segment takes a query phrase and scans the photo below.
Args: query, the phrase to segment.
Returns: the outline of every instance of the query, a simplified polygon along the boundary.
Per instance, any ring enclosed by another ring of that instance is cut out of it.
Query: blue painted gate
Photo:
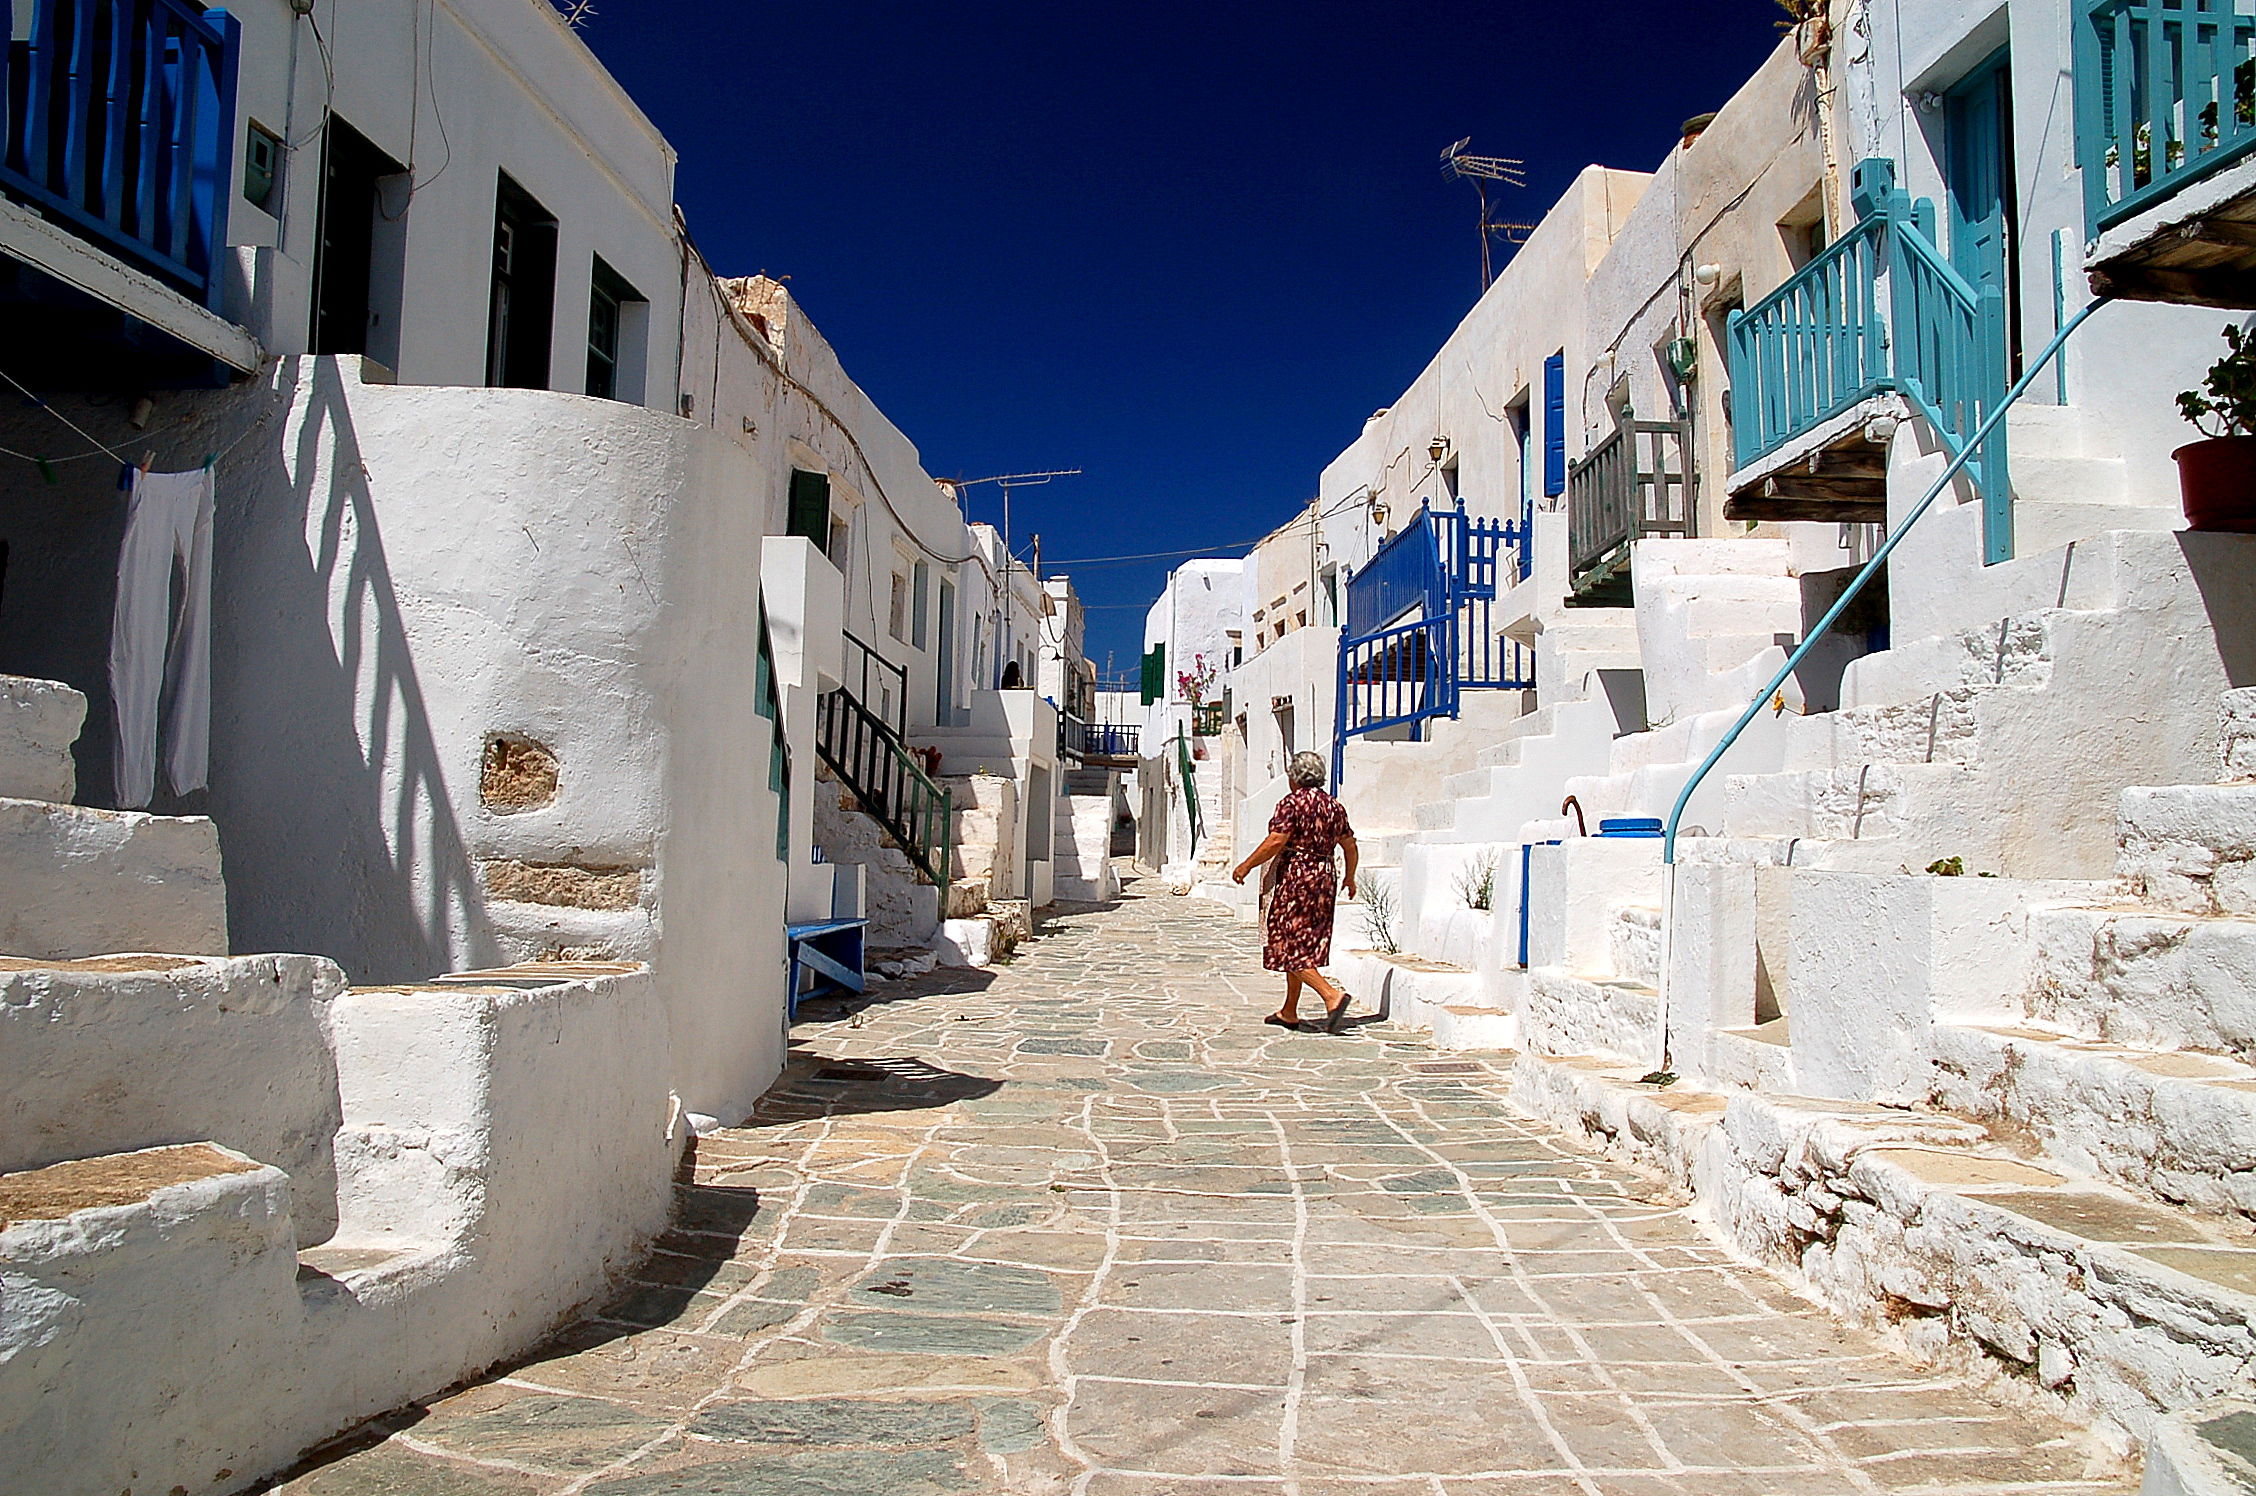
[[[1533,684],[1533,650],[1501,635],[1490,617],[1508,568],[1519,579],[1529,574],[1531,516],[1497,521],[1467,515],[1460,505],[1444,512],[1423,506],[1412,523],[1387,541],[1348,582],[1347,621],[1340,646],[1333,773],[1335,787],[1343,768],[1345,742],[1352,736],[1459,715],[1465,690],[1530,688]]]

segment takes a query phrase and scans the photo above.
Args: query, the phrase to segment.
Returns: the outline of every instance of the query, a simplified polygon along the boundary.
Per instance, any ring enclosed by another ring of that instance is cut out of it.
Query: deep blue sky
[[[1049,561],[1247,542],[1311,498],[1320,468],[1411,380],[1479,291],[1474,191],[1438,170],[1440,149],[1466,135],[1477,152],[1526,158],[1532,185],[1508,196],[1502,216],[1534,220],[1587,162],[1648,170],[1665,155],[1683,118],[1720,105],[1777,41],[1775,0],[1620,0],[1553,7],[1502,0],[1303,0],[1299,3],[960,4],[936,0],[601,0],[583,34],[681,152],[677,193],[701,247],[722,273],[782,273],[857,380],[917,445],[936,477],[1078,467],[1088,472],[1014,500],[1014,531],[1040,531]],[[1174,562],[1068,567],[1092,608],[1090,650],[1100,669],[1133,667],[1145,606]],[[993,487],[975,490],[974,518],[995,519]]]

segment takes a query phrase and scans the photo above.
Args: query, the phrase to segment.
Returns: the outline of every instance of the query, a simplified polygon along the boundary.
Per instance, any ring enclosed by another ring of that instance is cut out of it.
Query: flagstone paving
[[[1728,1257],[1650,1179],[1593,1157],[1510,1110],[1504,1057],[1437,1053],[1408,1032],[1365,1023],[1336,1038],[1260,1025],[1277,996],[1250,928],[1144,881],[1114,907],[1066,912],[1011,966],[887,985],[862,1006],[810,1006],[788,1070],[747,1125],[700,1140],[673,1230],[620,1296],[520,1366],[373,1426],[341,1456],[281,1487],[292,1496],[938,1496],[957,1492],[1072,1493],[1076,1496],[1829,1496],[1833,1493],[2128,1493],[2133,1484],[2071,1429],[1899,1358]]]

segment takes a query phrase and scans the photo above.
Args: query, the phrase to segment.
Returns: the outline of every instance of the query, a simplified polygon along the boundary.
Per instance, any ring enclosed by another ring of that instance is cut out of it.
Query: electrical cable
[[[0,446],[0,455],[48,467],[104,456],[134,466],[128,453],[104,444],[4,371],[0,371],[0,380],[4,380],[38,408],[51,415],[85,440],[95,443],[93,450],[56,457],[47,457]],[[270,404],[240,432],[209,454],[207,464],[226,456],[245,441],[271,418],[274,407]],[[193,424],[195,416],[184,416],[153,432],[139,432],[126,443],[127,448],[183,431]]]
[[[847,441],[875,493],[910,543],[943,566],[959,566],[976,558],[976,549],[959,556],[948,556],[923,539],[901,513],[854,432],[820,396],[796,378],[762,339],[756,339],[720,288],[718,278],[712,275],[710,262],[698,249],[685,221],[677,216],[677,228],[684,242],[706,272],[704,278],[722,320],[735,327],[743,341],[765,358],[778,378],[806,399]]]
[[[333,111],[335,88],[335,76],[332,56],[326,39],[321,30],[315,8],[309,7],[303,14],[314,37],[325,76],[325,97],[318,122],[301,138],[286,142],[287,148],[293,152],[324,134]]]

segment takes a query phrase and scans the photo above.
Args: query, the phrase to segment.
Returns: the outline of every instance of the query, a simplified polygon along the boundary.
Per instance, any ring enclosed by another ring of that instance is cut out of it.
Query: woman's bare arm
[[[1280,853],[1289,843],[1289,837],[1275,832],[1269,834],[1233,872],[1233,881],[1242,884],[1251,871],[1262,866]]]
[[[1344,886],[1347,896],[1352,899],[1356,896],[1357,874],[1359,863],[1359,848],[1355,837],[1350,833],[1337,839],[1345,855],[1345,871]]]

